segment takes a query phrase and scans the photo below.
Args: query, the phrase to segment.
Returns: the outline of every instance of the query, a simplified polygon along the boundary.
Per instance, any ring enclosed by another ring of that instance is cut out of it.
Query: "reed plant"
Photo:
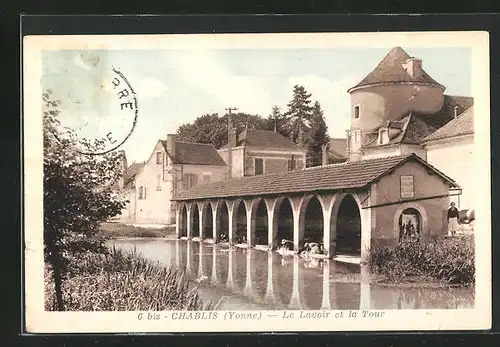
[[[167,268],[156,262],[151,261],[141,256],[134,251],[125,251],[113,249],[108,253],[104,254],[87,253],[77,261],[72,263],[69,269],[68,276],[63,285],[63,300],[67,311],[131,311],[192,310],[211,310],[211,302],[204,302],[197,293],[197,288],[188,280],[183,272],[173,267]],[[45,310],[56,310],[55,300],[51,282],[50,269],[46,267],[45,276]]]
[[[471,285],[475,283],[475,252],[473,235],[456,237],[441,237],[426,242],[417,240],[401,242],[395,246],[387,246],[370,249],[368,259],[368,264],[372,272],[380,275],[385,280],[392,282],[404,282],[411,278],[425,278],[450,284]]]

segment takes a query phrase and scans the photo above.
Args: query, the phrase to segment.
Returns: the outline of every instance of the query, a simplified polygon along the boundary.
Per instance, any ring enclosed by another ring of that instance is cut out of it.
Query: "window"
[[[264,173],[264,159],[260,158],[255,158],[255,175],[260,175]]]
[[[354,109],[354,118],[357,119],[359,118],[360,114],[360,108],[359,106],[355,106]]]
[[[410,175],[406,176],[400,176],[400,187],[401,197],[402,199],[409,198],[414,198],[414,176]]]
[[[387,134],[387,130],[385,129],[381,129],[379,132],[379,144],[384,144],[386,141]]]
[[[141,199],[146,199],[146,188],[144,186],[140,186],[138,189],[138,199],[143,200]]]
[[[161,152],[157,152],[156,155],[156,164],[162,164],[163,162],[163,153]]]
[[[185,190],[190,188],[194,186],[198,183],[198,176],[195,174],[184,174],[183,177],[183,189]]]
[[[297,165],[296,164],[296,160],[294,155],[292,155],[288,163],[288,169],[289,171],[294,170],[295,170]]]

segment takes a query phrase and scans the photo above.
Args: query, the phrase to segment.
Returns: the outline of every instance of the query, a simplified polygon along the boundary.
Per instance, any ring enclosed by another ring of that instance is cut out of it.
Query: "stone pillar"
[[[371,208],[362,208],[362,207],[357,196],[355,198],[358,203],[359,211],[360,209],[361,227],[361,261],[366,263],[367,259],[369,250],[371,246],[372,222],[372,212]],[[367,206],[371,206],[371,197],[368,197],[366,204]]]
[[[292,207],[293,215],[293,224],[294,246],[294,251],[298,253],[299,249],[304,237],[305,227],[304,228],[303,214],[301,210],[304,201],[304,197],[295,197],[290,199]]]
[[[239,200],[233,200],[227,202],[228,217],[228,232],[229,244],[230,246],[234,245],[234,235],[236,231],[237,226],[236,224],[237,222],[236,217],[237,219],[236,207],[239,206]]]
[[[331,258],[335,257],[335,248],[336,228],[332,229],[331,225],[332,219],[332,212],[336,199],[336,195],[331,194],[321,195],[321,201],[323,216],[323,242],[325,254],[326,258]]]
[[[245,286],[243,290],[243,295],[247,296],[247,297],[251,298],[253,297],[252,278],[252,252],[249,250],[247,250],[246,255],[246,277]]]
[[[228,253],[228,271],[226,287],[230,289],[230,290],[234,290],[236,289],[235,286],[233,272],[233,264],[234,260],[233,255],[234,251],[233,248],[229,248]]]
[[[186,249],[186,273],[188,276],[192,274],[191,264],[192,252],[192,243],[189,239],[187,242]]]
[[[278,235],[278,214],[276,210],[277,206],[284,199],[272,198],[267,198],[263,200],[265,201],[268,215],[268,250],[275,250],[278,246],[277,233]]]
[[[199,259],[198,257],[199,262],[198,271],[198,278],[202,278],[200,277],[204,276],[203,263],[203,243],[201,242],[199,242],[199,249],[198,254],[199,252]]]
[[[275,290],[279,288],[278,286],[274,286],[274,281],[276,280],[273,271],[274,266],[273,259],[273,254],[272,252],[268,252],[268,263],[267,282],[266,293],[264,299],[265,302],[272,305],[281,305],[280,295],[275,293]]]
[[[219,208],[217,200],[216,202],[210,202],[210,206],[212,209],[212,234],[213,242],[214,244],[220,241],[220,218],[218,215]]]
[[[370,309],[371,307],[371,292],[370,275],[369,271],[368,266],[362,265],[360,267],[360,305],[359,309]]]
[[[181,203],[177,203],[176,206],[176,237],[179,238],[181,237],[181,232],[182,224],[181,226],[182,220],[181,211],[182,211],[181,207]]]
[[[196,206],[195,203],[188,203],[187,205],[186,203],[187,213],[187,219],[186,223],[187,231],[187,239],[190,240],[192,239],[192,229],[193,209],[197,207]]]
[[[199,216],[199,232],[200,240],[204,240],[206,237],[205,233],[204,233],[206,225],[206,206],[207,202],[198,202],[196,207],[198,208]]]
[[[176,240],[175,247],[175,263],[177,268],[180,268],[181,264],[180,259],[180,240]]]
[[[289,305],[291,309],[308,309],[303,307],[304,301],[302,296],[303,296],[304,285],[300,270],[299,258],[294,256],[293,263],[293,282],[292,293],[290,301],[290,305]]]
[[[247,226],[247,244],[248,248],[252,248],[255,244],[255,220],[256,210],[258,205],[255,200],[244,200],[245,208],[246,208]]]
[[[331,310],[330,295],[330,261],[326,259],[323,263],[323,284],[321,309],[324,310]]]
[[[212,271],[211,280],[212,284],[218,284],[217,267],[217,251],[216,247],[212,247]]]

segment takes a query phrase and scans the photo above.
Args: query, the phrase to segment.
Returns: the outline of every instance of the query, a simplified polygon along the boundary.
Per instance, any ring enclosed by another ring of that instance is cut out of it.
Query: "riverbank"
[[[86,253],[70,264],[67,278],[63,282],[62,291],[64,306],[66,311],[125,311],[144,310],[151,311],[174,310],[211,310],[211,302],[205,301],[200,298],[196,286],[188,280],[183,272],[173,267],[167,268],[156,262],[145,258],[132,251],[123,251],[113,249],[107,254]],[[54,285],[50,268],[45,266],[45,309],[49,311],[56,309]]]
[[[127,238],[161,238],[173,235],[175,234],[175,226],[148,227],[129,225],[121,223],[114,222],[101,223],[99,235],[106,239]]]
[[[467,287],[475,285],[475,259],[474,238],[472,234],[455,237],[441,237],[427,242],[411,241],[402,242],[395,246],[387,246],[370,251],[368,261],[369,271],[376,275],[373,283],[404,285],[408,286],[415,285],[419,286],[423,284],[430,286],[450,285]]]

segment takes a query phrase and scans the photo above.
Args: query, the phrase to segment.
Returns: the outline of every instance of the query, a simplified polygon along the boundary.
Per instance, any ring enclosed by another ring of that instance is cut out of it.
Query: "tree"
[[[86,252],[107,252],[104,241],[96,235],[101,223],[119,214],[125,205],[125,201],[116,193],[114,187],[120,176],[120,155],[115,152],[102,155],[85,155],[76,150],[74,133],[70,129],[64,137],[59,129],[60,124],[58,120],[60,102],[52,99],[52,92],[49,90],[42,95],[44,106],[43,129],[44,167],[44,257],[52,272],[58,310],[65,310],[62,292],[63,282],[73,261],[78,260],[80,255]],[[100,152],[104,147],[104,139],[97,139],[93,142],[84,139],[82,143],[87,152]]]
[[[308,132],[307,150],[308,166],[318,166],[322,164],[322,146],[328,146],[329,142],[328,130],[320,104],[317,100],[313,106],[310,128]]]
[[[267,121],[267,130],[271,130],[276,131],[286,137],[290,137],[290,130],[287,124],[287,117],[283,114],[282,114],[280,109],[279,107],[275,105],[272,109],[272,113],[268,116]]]
[[[298,139],[301,128],[304,134],[308,131],[309,125],[312,118],[312,114],[311,99],[310,101],[311,94],[307,92],[303,86],[295,85],[293,91],[293,97],[291,101],[287,104],[288,110],[284,115],[288,118],[287,122],[288,132],[292,135],[292,139],[298,144]]]
[[[228,143],[228,116],[227,114],[221,117],[216,114],[207,114],[199,117],[192,123],[187,123],[180,126],[177,131],[177,138],[182,141],[197,143],[202,143],[213,144],[216,149],[218,149]],[[264,130],[268,129],[268,124],[267,120],[258,115],[254,115],[243,113],[233,113],[231,117],[233,128],[239,133],[246,128],[250,130]]]

